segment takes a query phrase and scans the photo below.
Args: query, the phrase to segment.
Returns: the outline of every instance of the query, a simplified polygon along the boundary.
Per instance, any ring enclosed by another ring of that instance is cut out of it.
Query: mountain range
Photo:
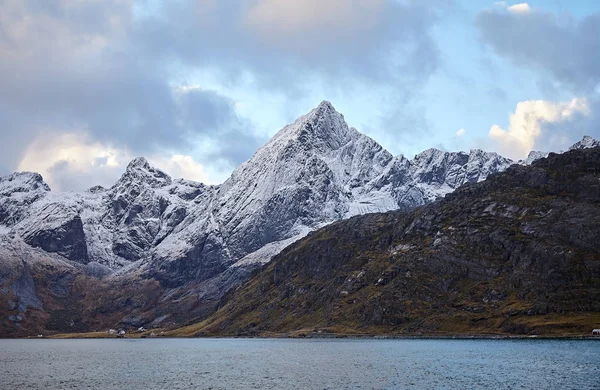
[[[53,192],[38,173],[23,172],[0,177],[0,311],[3,335],[19,335],[34,331],[79,331],[108,326],[173,326],[208,317],[218,308],[227,292],[241,285],[282,250],[311,232],[335,222],[364,214],[394,210],[407,211],[439,199],[465,184],[480,182],[516,164],[527,165],[549,153],[532,152],[526,161],[514,162],[495,153],[473,150],[468,153],[428,149],[410,160],[403,156],[393,156],[372,139],[350,127],[329,102],[322,102],[318,107],[282,129],[249,160],[239,166],[222,185],[212,186],[181,179],[175,180],[140,157],[131,161],[120,179],[110,189],[97,186],[83,192]],[[590,137],[586,137],[571,149],[594,148],[600,144]]]

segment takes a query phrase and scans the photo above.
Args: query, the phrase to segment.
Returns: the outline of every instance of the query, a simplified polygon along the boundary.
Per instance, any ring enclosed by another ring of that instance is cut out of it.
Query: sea
[[[8,339],[0,340],[0,389],[285,389],[600,389],[600,340],[486,339],[240,339],[157,339]]]

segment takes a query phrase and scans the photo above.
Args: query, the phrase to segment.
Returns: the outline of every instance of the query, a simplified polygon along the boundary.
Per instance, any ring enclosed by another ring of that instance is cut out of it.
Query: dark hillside
[[[517,165],[480,183],[467,184],[439,201],[412,211],[365,215],[329,225],[286,249],[246,285],[229,295],[222,308],[205,322],[175,332],[184,335],[263,335],[271,332],[296,335],[314,331],[342,333],[511,334],[586,334],[600,324],[600,148],[551,155],[527,167]]]

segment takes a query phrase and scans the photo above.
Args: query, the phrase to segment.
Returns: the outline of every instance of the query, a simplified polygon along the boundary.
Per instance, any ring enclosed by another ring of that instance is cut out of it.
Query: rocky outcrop
[[[68,259],[85,264],[89,262],[87,250],[87,246],[81,218],[78,214],[72,215],[64,214],[60,214],[61,217],[59,221],[52,221],[44,220],[45,224],[42,226],[37,225],[35,226],[27,225],[22,227],[21,234],[24,241],[28,244],[34,247],[38,247],[50,253],[56,253]],[[57,214],[51,214],[47,217],[50,217]]]
[[[22,172],[0,177],[0,225],[11,226],[20,221],[26,214],[27,208],[33,203],[44,196],[50,189],[43,180],[42,176],[36,173],[26,172]]]

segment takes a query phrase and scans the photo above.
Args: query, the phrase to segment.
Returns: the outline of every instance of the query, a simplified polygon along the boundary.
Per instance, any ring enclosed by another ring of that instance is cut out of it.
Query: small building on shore
[[[600,329],[593,329],[592,334],[592,335],[596,336],[600,336]]]

